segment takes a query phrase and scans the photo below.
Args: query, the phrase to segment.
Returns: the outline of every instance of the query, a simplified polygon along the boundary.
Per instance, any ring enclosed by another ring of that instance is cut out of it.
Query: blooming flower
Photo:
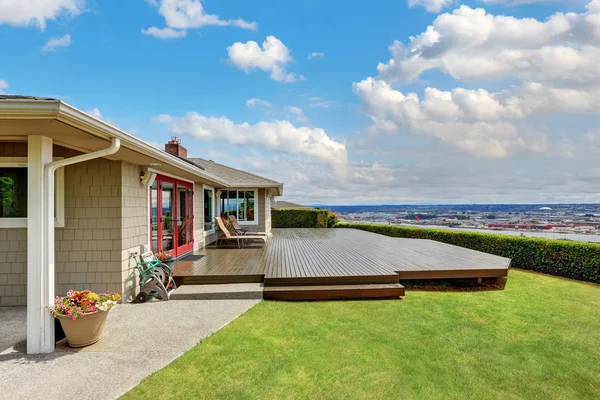
[[[116,305],[121,298],[118,294],[107,291],[103,293],[98,294],[88,290],[78,291],[70,290],[65,297],[56,296],[53,306],[47,307],[49,313],[53,316],[63,315],[73,320],[83,317],[88,313],[92,313],[100,311],[107,311]]]

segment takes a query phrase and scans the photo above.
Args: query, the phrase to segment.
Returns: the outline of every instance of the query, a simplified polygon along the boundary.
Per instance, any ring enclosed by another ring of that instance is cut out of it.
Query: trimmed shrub
[[[311,209],[273,209],[271,213],[272,219],[272,228],[332,228],[338,221],[337,215],[327,210]]]
[[[600,283],[600,245],[596,244],[514,236],[498,234],[454,231],[448,230],[373,224],[339,223],[335,228],[354,228],[393,237],[427,239],[433,240],[484,252],[512,259],[512,267],[580,280]]]

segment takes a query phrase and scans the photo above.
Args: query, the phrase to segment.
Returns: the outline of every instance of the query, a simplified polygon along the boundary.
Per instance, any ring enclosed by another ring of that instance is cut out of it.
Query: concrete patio
[[[198,300],[159,302],[155,301],[143,304],[121,304],[111,311],[103,337],[97,344],[81,349],[73,349],[64,344],[57,345],[55,353],[35,356],[26,354],[26,307],[3,308],[0,314],[0,375],[2,379],[2,397],[13,399],[43,399],[47,400],[71,398],[88,399],[112,399],[117,398],[138,384],[142,379],[165,366],[185,352],[257,304],[261,300],[242,299],[238,300]]]

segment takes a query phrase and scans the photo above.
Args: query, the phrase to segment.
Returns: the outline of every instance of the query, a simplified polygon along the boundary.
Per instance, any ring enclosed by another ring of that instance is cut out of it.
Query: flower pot
[[[64,315],[57,315],[58,320],[59,319],[66,336],[69,346],[74,347],[84,347],[96,343],[100,338],[104,329],[105,322],[108,315],[108,311],[98,311],[91,313],[87,313],[73,321],[68,317]]]

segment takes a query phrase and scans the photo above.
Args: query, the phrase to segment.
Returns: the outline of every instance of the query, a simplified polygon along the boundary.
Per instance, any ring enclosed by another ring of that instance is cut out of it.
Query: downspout
[[[46,175],[49,176],[55,172],[58,168],[90,160],[104,157],[110,155],[115,154],[120,148],[120,138],[112,138],[111,146],[105,149],[94,152],[88,153],[73,157],[65,159],[54,161],[46,165],[45,168]]]
[[[112,143],[108,148],[94,152],[81,155],[66,159],[54,161],[46,164],[43,171],[42,196],[45,209],[42,213],[43,218],[41,224],[43,235],[40,245],[42,269],[47,269],[41,273],[41,292],[42,306],[51,306],[54,298],[54,277],[55,271],[54,266],[55,252],[54,231],[55,227],[54,214],[54,173],[58,168],[82,162],[107,156],[116,153],[120,147],[120,138],[112,138]],[[54,332],[51,321],[41,321],[41,335],[30,334],[29,325],[30,312],[38,313],[39,310],[28,309],[28,353],[46,353],[54,351]],[[51,319],[49,315],[44,312],[42,318]],[[31,342],[40,340],[40,344]]]

